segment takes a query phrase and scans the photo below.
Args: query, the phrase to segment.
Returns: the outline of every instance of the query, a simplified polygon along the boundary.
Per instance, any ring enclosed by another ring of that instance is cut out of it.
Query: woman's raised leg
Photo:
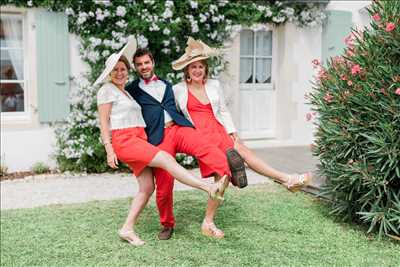
[[[163,151],[159,151],[153,159],[148,166],[153,167],[161,168],[167,171],[179,181],[185,184],[190,186],[204,191],[208,193],[211,198],[222,199],[222,193],[225,189],[228,184],[229,177],[225,176],[218,182],[213,184],[209,184],[196,177],[176,162],[176,161],[171,155]]]
[[[302,175],[291,175],[281,171],[277,170],[270,166],[258,157],[256,154],[243,144],[239,142],[235,142],[235,148],[245,161],[251,169],[262,175],[270,177],[286,186],[289,189],[308,183],[312,178],[310,172]]]
[[[131,206],[124,224],[123,225],[119,232],[120,237],[128,242],[133,245],[143,245],[145,242],[140,239],[136,234],[133,229],[135,225],[140,214],[146,205],[149,199],[154,191],[154,181],[152,172],[150,168],[145,168],[142,172],[137,178],[137,180],[139,187],[139,191],[136,196],[132,201]]]

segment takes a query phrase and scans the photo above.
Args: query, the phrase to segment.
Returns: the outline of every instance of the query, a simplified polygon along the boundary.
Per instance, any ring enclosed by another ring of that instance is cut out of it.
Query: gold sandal
[[[202,234],[206,236],[215,238],[220,239],[224,238],[224,232],[216,227],[216,226],[213,222],[209,223],[203,221],[201,228]]]
[[[224,175],[220,180],[212,185],[212,190],[209,194],[211,199],[224,201],[224,199],[223,195],[225,190],[229,184],[229,177],[226,175]]]
[[[296,192],[300,190],[302,187],[310,185],[312,181],[312,176],[311,172],[306,172],[308,173],[298,174],[293,174],[289,176],[289,180],[285,184],[288,190],[292,192]]]
[[[140,246],[145,244],[145,242],[139,238],[133,230],[123,231],[124,230],[119,230],[118,233],[119,237],[123,240],[134,246]],[[133,235],[134,237],[131,236]]]

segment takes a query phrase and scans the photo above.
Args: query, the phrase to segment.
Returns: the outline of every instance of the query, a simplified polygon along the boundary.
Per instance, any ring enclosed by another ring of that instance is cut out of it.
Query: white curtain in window
[[[252,83],[253,64],[254,48],[254,39],[253,32],[249,30],[243,30],[240,34],[240,55],[242,56],[240,59],[240,83]]]
[[[271,81],[271,59],[256,59],[256,66],[255,83],[270,83]]]
[[[2,25],[5,35],[5,46],[12,49],[7,49],[9,57],[18,80],[23,80],[23,61],[22,38],[22,26],[21,19],[15,17],[8,16],[6,17],[1,17]]]

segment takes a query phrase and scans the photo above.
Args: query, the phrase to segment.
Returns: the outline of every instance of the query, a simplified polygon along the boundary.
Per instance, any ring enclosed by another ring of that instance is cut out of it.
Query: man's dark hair
[[[134,65],[135,63],[135,59],[139,57],[141,57],[145,55],[148,55],[151,59],[154,64],[154,61],[155,63],[154,58],[151,52],[146,48],[138,48],[133,56],[133,60],[132,58]]]

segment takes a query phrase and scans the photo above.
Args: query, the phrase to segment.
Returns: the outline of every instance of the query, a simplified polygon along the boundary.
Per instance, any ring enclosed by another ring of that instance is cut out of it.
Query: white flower
[[[102,11],[102,10],[98,8],[95,13],[96,13],[96,20],[101,21],[103,21],[105,17],[105,16]]]
[[[169,0],[165,2],[165,7],[170,8],[174,6],[174,2]]]
[[[166,27],[163,31],[164,36],[165,35],[168,35],[172,32],[167,28]]]
[[[207,20],[207,16],[205,16],[205,15],[201,13],[199,16],[200,17],[199,21],[202,23],[203,23]]]
[[[211,39],[215,39],[217,37],[218,33],[219,32],[215,31],[210,34],[209,35]]]
[[[91,43],[92,48],[97,47],[95,46],[101,45],[102,41],[101,39],[93,37],[90,37],[89,40]]]
[[[116,22],[116,25],[121,28],[125,28],[128,24],[123,20],[119,20],[121,21]]]
[[[308,26],[313,27],[314,27],[319,24],[315,21],[311,21],[313,22],[308,23]]]
[[[190,5],[192,9],[197,9],[198,7],[198,3],[195,1],[191,1],[193,0],[189,1]]]
[[[199,28],[197,23],[193,24],[191,24],[192,33],[196,33],[199,32]]]
[[[228,2],[228,0],[219,0],[218,3],[218,5],[222,7],[225,6]]]
[[[123,43],[121,42],[115,42],[113,41],[111,45],[111,47],[115,50],[120,49],[123,45]]]
[[[178,52],[181,50],[180,46],[176,45],[175,47],[175,51]]]
[[[165,40],[162,42],[165,47],[169,46],[170,45],[170,41],[169,40]]]
[[[171,50],[168,48],[163,48],[161,51],[165,54],[170,54]]]
[[[148,40],[145,36],[141,35],[140,34],[137,38],[138,46],[144,48],[148,46]]]
[[[160,29],[158,25],[154,23],[150,26],[149,31],[159,31]]]
[[[209,9],[211,13],[212,14],[213,14],[218,11],[218,7],[216,5],[212,4],[210,5],[210,9]]]
[[[153,0],[144,0],[144,3],[151,6],[154,5],[155,1]]]
[[[33,4],[33,2],[34,1],[31,0],[27,1],[27,6],[30,6],[30,8]]]
[[[116,10],[116,14],[117,16],[124,17],[126,13],[126,8],[123,6],[118,6]]]
[[[111,40],[105,39],[104,41],[103,39],[103,44],[106,46],[111,47],[112,43]]]
[[[261,12],[265,11],[267,8],[266,6],[260,5],[256,5],[257,10]]]
[[[110,55],[110,51],[109,50],[105,50],[100,54],[104,57],[106,57]]]
[[[111,4],[110,0],[95,0],[94,2],[97,4],[103,4],[105,6],[110,6]]]
[[[88,15],[86,12],[80,12],[78,16],[77,23],[78,24],[80,25],[84,23],[85,22],[86,22]]]
[[[66,8],[65,10],[65,14],[68,16],[70,16],[74,15],[74,12],[72,8]]]
[[[162,16],[164,19],[171,18],[173,16],[173,12],[169,9],[168,8],[163,12]]]
[[[273,17],[272,20],[273,21],[276,23],[280,23],[285,21],[285,17],[281,16],[275,16],[277,17]]]
[[[285,9],[281,11],[283,13],[289,17],[294,15],[295,10],[293,8],[287,7]]]
[[[97,51],[91,50],[86,56],[87,59],[92,62],[95,63],[99,60],[100,56],[99,58],[99,52]]]

